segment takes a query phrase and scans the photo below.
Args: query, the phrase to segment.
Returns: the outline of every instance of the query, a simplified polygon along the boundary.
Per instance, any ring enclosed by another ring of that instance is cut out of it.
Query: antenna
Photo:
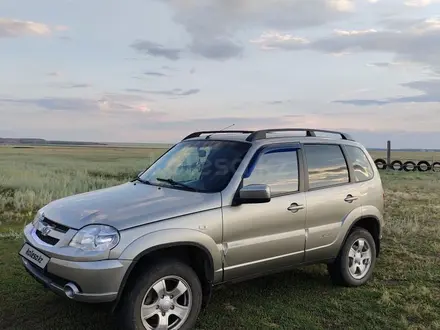
[[[220,130],[221,131],[225,130],[233,126],[235,126],[235,124],[233,124],[231,125],[226,127]]]
[[[235,125],[236,124],[232,124],[232,125],[226,127],[218,131],[220,132],[225,130]],[[205,139],[209,139],[212,134],[214,134],[215,133],[211,133],[211,134],[207,135]]]

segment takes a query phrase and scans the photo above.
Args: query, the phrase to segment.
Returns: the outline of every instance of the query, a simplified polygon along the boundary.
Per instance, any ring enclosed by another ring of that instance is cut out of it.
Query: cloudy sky
[[[253,129],[269,127],[315,127],[348,131],[369,147],[383,147],[390,138],[396,147],[440,147],[440,0],[110,0],[2,0],[0,6],[0,137],[39,137],[49,139],[131,142],[174,142],[194,130],[219,129],[234,124],[236,129]]]

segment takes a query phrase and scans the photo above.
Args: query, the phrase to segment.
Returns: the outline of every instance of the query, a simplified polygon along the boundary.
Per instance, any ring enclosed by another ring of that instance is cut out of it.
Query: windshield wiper
[[[144,184],[151,185],[151,183],[147,180],[142,179],[138,174],[135,179],[131,180],[133,181],[131,182],[138,181]]]
[[[195,188],[180,182],[176,181],[172,179],[156,178],[157,181],[165,182],[170,184],[174,186],[180,186],[185,188],[189,190],[197,192],[197,189]]]

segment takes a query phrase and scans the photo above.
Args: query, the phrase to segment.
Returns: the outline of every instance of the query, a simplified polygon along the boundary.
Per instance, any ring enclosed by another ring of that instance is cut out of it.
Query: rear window
[[[355,182],[361,182],[366,181],[372,178],[374,174],[373,173],[373,169],[366,155],[362,149],[358,147],[354,146],[345,146],[349,160],[352,165],[354,172]]]
[[[305,144],[304,149],[308,168],[309,188],[312,189],[329,187],[349,182],[349,172],[346,161],[341,148],[339,145],[322,144],[314,145]]]

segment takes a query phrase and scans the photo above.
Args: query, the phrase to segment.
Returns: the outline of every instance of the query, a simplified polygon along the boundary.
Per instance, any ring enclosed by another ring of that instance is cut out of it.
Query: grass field
[[[392,151],[391,156],[391,160],[401,160],[402,162],[407,161],[416,161],[425,160],[431,163],[436,161],[440,161],[440,152],[430,152],[416,151],[412,152],[398,151]],[[377,151],[375,150],[370,152],[371,156],[375,159],[381,158],[386,160],[386,151]]]
[[[440,329],[440,173],[400,172],[383,172],[382,176],[386,193],[386,222],[382,254],[378,261],[372,281],[363,287],[354,289],[335,287],[330,282],[324,266],[314,266],[220,288],[215,292],[211,304],[201,317],[197,328],[206,330],[235,329]],[[87,306],[67,301],[43,290],[41,286],[24,272],[17,254],[22,242],[20,237],[23,224],[31,220],[36,209],[53,199],[126,181],[140,171],[164,151],[141,148],[82,147],[70,148],[41,147],[28,149],[0,147],[0,329],[39,330],[115,329],[115,320],[103,306]],[[405,154],[407,158],[422,157],[426,155]]]

